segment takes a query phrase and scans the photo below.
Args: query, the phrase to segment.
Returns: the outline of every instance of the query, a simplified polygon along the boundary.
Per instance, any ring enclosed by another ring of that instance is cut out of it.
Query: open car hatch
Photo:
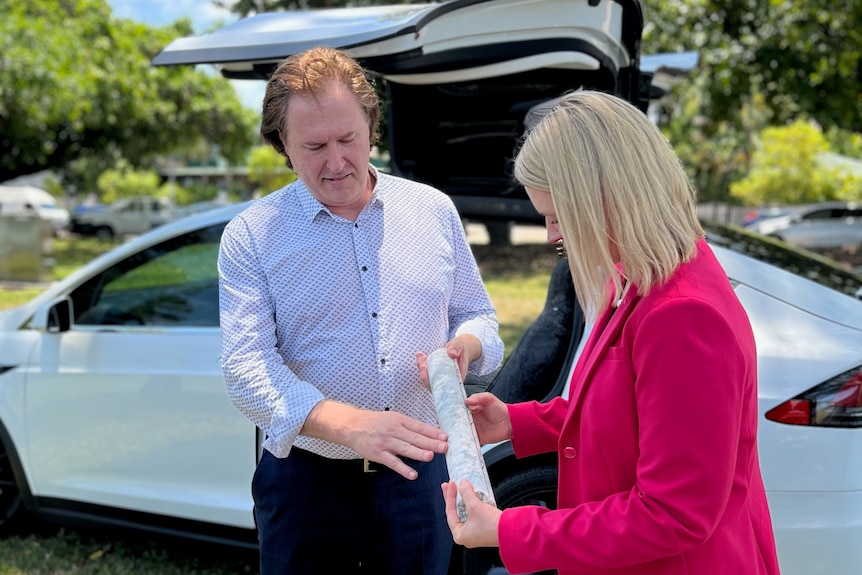
[[[650,93],[650,73],[642,72],[639,64],[643,16],[640,0],[450,0],[446,2],[263,13],[251,16],[206,35],[176,39],[154,58],[154,65],[214,64],[231,79],[267,79],[281,59],[319,44],[346,50],[377,78],[386,106],[386,136],[392,173],[434,185],[449,195],[464,218],[487,222],[543,223],[519,185],[511,177],[511,162],[524,131],[524,115],[535,105],[581,87],[614,93],[646,110]]]

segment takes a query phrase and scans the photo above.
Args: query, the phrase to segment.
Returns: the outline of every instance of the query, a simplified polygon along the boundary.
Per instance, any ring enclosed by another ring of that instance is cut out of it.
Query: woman
[[[498,546],[505,566],[511,574],[556,569],[562,574],[775,574],[779,572],[770,517],[757,456],[757,382],[755,343],[749,321],[725,274],[706,243],[696,215],[695,195],[677,158],[662,134],[641,111],[618,97],[583,90],[567,95],[528,135],[515,161],[515,177],[523,184],[535,208],[545,216],[549,242],[564,241],[578,300],[594,326],[574,372],[568,399],[507,405],[487,392],[467,398],[482,444],[511,439],[517,457],[555,451],[558,455],[558,509],[527,506],[499,510],[478,500],[468,482],[442,484],[448,520],[455,542],[469,547]],[[460,523],[454,507],[459,487],[467,507],[468,521]]]

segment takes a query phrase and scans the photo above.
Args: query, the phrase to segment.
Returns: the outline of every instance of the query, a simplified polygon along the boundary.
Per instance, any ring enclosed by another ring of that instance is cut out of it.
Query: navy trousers
[[[444,456],[438,455],[430,463],[407,461],[418,473],[418,479],[410,481],[385,467],[374,473],[363,473],[361,460],[332,460],[294,447],[287,458],[280,459],[265,451],[254,475],[252,486],[255,519],[259,535],[261,575],[325,574],[342,575],[443,575],[447,573],[453,542],[446,520],[440,484],[448,479]]]

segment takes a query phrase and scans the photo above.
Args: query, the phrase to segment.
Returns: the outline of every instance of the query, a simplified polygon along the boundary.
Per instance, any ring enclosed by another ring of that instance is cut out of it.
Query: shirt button
[[[381,358],[380,361],[381,364],[385,365],[386,361],[386,359],[385,358]]]
[[[364,272],[368,270],[367,266],[362,266],[361,270]]]
[[[372,312],[371,315],[374,318],[376,318],[378,314],[376,312]]]
[[[575,448],[571,447],[565,447],[563,451],[564,457],[568,459],[573,459],[577,457],[577,451]]]

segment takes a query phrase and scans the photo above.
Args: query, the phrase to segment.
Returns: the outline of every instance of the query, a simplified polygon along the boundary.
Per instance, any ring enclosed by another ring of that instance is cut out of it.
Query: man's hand
[[[482,357],[482,346],[481,342],[476,336],[469,334],[462,334],[454,338],[447,343],[446,348],[447,355],[456,360],[458,365],[461,381],[464,381],[467,374],[470,363],[479,359]]]
[[[482,357],[482,346],[480,340],[475,336],[468,334],[462,334],[449,341],[446,346],[447,355],[456,360],[459,370],[460,378],[462,383],[466,377],[470,363]],[[416,352],[416,364],[419,371],[420,380],[426,388],[430,389],[430,382],[428,377],[426,361],[428,356],[421,352]]]
[[[303,435],[320,438],[350,447],[364,458],[383,464],[408,479],[416,479],[419,474],[401,458],[428,462],[437,453],[445,453],[448,448],[447,435],[438,428],[399,413],[391,411],[379,412],[358,408],[331,400],[322,400],[311,410],[301,431]]]
[[[498,527],[502,511],[491,505],[480,500],[476,494],[472,485],[467,479],[462,479],[459,487],[463,502],[466,508],[467,520],[463,524],[459,519],[456,506],[458,488],[453,480],[441,485],[446,505],[447,522],[452,533],[454,542],[467,548],[484,547],[499,547]]]

